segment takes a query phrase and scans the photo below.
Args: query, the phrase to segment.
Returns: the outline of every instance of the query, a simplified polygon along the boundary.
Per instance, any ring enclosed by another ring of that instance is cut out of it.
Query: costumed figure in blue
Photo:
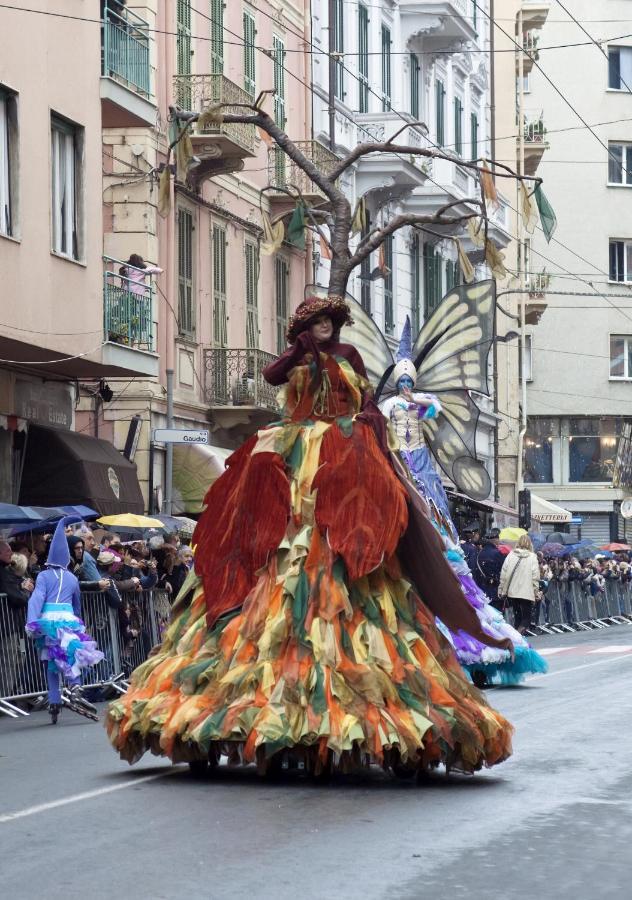
[[[409,319],[405,325],[396,362],[374,321],[354,305],[353,339],[345,334],[360,350],[377,384],[376,398],[396,438],[399,457],[405,464],[411,480],[430,508],[433,521],[443,538],[446,556],[469,602],[476,611],[484,631],[497,638],[509,638],[514,646],[515,658],[506,650],[486,646],[464,632],[453,633],[442,627],[454,646],[458,659],[479,687],[488,684],[516,684],[528,674],[546,672],[546,662],[489,602],[485,594],[476,584],[459,543],[458,534],[450,515],[447,498],[441,479],[433,463],[433,458],[461,492],[478,501],[487,498],[492,484],[485,467],[476,457],[476,431],[480,412],[469,391],[489,394],[487,382],[487,357],[494,338],[494,282],[487,281],[456,287],[450,291],[422,328],[413,346]],[[376,377],[373,373],[381,360],[384,364]]]
[[[86,633],[85,625],[81,619],[81,597],[78,578],[66,568],[71,560],[64,529],[68,516],[59,522],[51,542],[46,567],[37,577],[34,590],[29,600],[26,630],[29,635],[35,638],[35,643],[46,669],[50,715],[55,725],[63,702],[75,711],[96,719],[96,711],[81,695],[81,669],[99,663],[104,656],[97,648],[96,642]],[[71,686],[61,695],[64,680]]]

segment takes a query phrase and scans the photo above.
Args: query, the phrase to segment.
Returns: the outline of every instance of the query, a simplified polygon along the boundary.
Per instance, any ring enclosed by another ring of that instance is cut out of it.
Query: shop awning
[[[138,481],[136,466],[125,458],[110,442],[80,433],[29,424],[25,458],[20,491],[20,503],[27,505],[52,506],[81,504],[95,509],[102,515],[130,512],[144,513],[144,502]]]
[[[568,510],[540,497],[532,492],[531,495],[531,518],[536,521],[540,522],[559,523],[569,523],[572,518],[572,513]]]
[[[202,512],[204,497],[209,487],[223,473],[225,461],[235,450],[209,445],[175,444],[173,450],[173,513],[178,514],[196,514]]]

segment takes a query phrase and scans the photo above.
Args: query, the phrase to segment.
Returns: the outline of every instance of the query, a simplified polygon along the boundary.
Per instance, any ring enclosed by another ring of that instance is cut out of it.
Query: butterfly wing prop
[[[417,370],[416,390],[436,394],[442,404],[442,413],[437,419],[424,421],[424,427],[428,444],[438,464],[460,491],[475,499],[486,499],[492,484],[485,466],[476,458],[476,433],[480,412],[469,391],[489,395],[487,359],[495,334],[495,282],[490,280],[456,287],[448,293],[422,328],[413,348],[413,357]]]
[[[349,304],[354,325],[346,325],[341,329],[340,336],[341,342],[352,344],[359,352],[364,362],[368,377],[374,389],[380,384],[385,372],[391,372],[394,364],[393,354],[378,326],[360,304],[347,294],[345,298]]]

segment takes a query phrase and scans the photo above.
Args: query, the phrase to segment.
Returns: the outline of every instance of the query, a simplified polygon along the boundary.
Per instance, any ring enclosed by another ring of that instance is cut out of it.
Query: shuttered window
[[[391,85],[392,81],[391,66],[391,34],[390,29],[386,26],[382,24],[381,33],[381,54],[382,76],[382,106],[384,111],[391,110]]]
[[[385,275],[384,282],[385,322],[385,334],[393,334],[395,330],[393,294],[393,235],[391,234],[384,240],[384,259],[385,265],[389,273]]]
[[[372,293],[371,270],[371,254],[363,259],[360,266],[361,298],[361,306],[370,316],[372,312]],[[367,210],[364,228],[362,229],[361,236],[362,240],[369,235],[371,226],[369,214]]]
[[[214,223],[212,227],[212,268],[213,290],[213,338],[214,346],[218,348],[226,348],[228,343],[227,324],[226,260],[226,229],[221,225]]]
[[[274,122],[284,130],[286,121],[285,108],[285,46],[283,41],[273,34],[273,64],[274,86]],[[275,158],[275,182],[277,186],[284,186],[286,182],[285,173],[285,167],[286,157],[284,151],[276,146],[274,150]]]
[[[254,99],[256,95],[256,68],[255,45],[256,34],[255,19],[253,15],[247,11],[243,11],[243,18],[244,60],[244,87],[247,93]]]
[[[424,247],[424,316],[426,320],[430,317],[440,303],[442,296],[442,258],[432,245],[426,244]]]
[[[454,148],[456,153],[461,156],[463,152],[463,104],[460,98],[456,97],[454,99]]]
[[[189,336],[193,336],[195,331],[195,321],[193,297],[193,216],[190,211],[182,208],[178,210],[178,319],[180,333]]]
[[[287,261],[282,257],[277,257],[275,261],[276,316],[277,352],[279,354],[283,353],[287,346],[286,335],[288,320],[289,267]]]
[[[420,115],[419,94],[420,70],[419,57],[413,53],[410,56],[410,111],[412,116],[418,120]]]
[[[476,113],[471,113],[470,118],[471,151],[470,152],[472,161],[478,159],[478,132],[479,126],[478,121],[478,117]]]
[[[183,76],[190,76],[191,72],[191,0],[177,0],[177,26],[176,57],[177,74]],[[180,82],[178,86],[177,97],[178,104],[186,109],[191,109],[192,101],[190,81],[185,81],[184,83]]]
[[[223,0],[210,0],[210,4],[211,56],[211,74],[223,74],[224,62],[224,5]]]
[[[445,98],[446,92],[442,81],[437,79],[435,83],[435,108],[436,130],[436,141],[439,146],[445,145]]]
[[[358,106],[359,112],[368,112],[369,90],[369,65],[368,8],[359,3],[358,8],[358,42],[359,104]]]
[[[258,246],[250,241],[245,241],[246,301],[246,347],[255,349],[259,348],[258,286],[259,268],[259,255]]]
[[[344,61],[342,55],[344,48],[344,11],[343,0],[333,0],[333,48],[334,52],[342,56],[335,58],[334,73],[334,96],[339,99],[344,100]]]
[[[414,233],[412,239],[410,252],[411,256],[411,324],[414,338],[419,330],[421,325],[421,284],[420,237],[418,233]]]

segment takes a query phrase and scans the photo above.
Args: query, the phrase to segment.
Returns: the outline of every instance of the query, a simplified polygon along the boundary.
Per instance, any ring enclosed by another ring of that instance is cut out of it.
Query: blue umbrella
[[[553,558],[558,558],[564,555],[566,547],[560,543],[547,542],[541,547],[541,551],[546,557]]]
[[[542,534],[536,533],[529,533],[533,546],[535,550],[539,550],[543,547],[546,542],[546,538]]]
[[[53,507],[34,507],[32,508],[40,517],[39,521],[19,525],[12,530],[11,535],[16,536],[31,531],[38,533],[52,532],[61,518],[66,517],[72,517],[69,521],[79,522],[97,518],[100,514],[86,506],[81,505],[71,506]]]
[[[21,506],[5,503],[0,503],[0,527],[14,525],[30,523],[34,523],[42,521],[42,515],[33,508],[28,506]]]

